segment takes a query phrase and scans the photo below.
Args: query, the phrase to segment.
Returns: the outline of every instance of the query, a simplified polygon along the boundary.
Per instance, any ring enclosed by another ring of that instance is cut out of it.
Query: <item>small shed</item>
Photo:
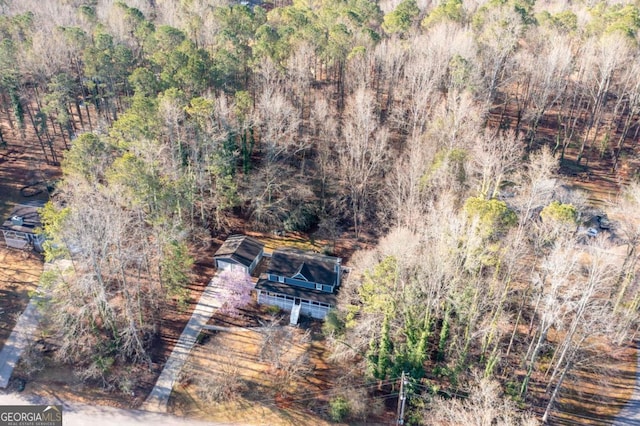
[[[263,257],[264,253],[264,244],[254,238],[244,235],[233,235],[227,238],[227,239],[214,255],[217,270],[241,270],[250,275]]]
[[[12,210],[9,217],[5,220],[0,228],[3,234],[5,242],[8,247],[23,249],[29,247],[33,247],[36,251],[43,252],[42,245],[45,239],[43,235],[36,233],[42,225],[38,210],[44,206],[44,201],[32,201],[19,204]]]

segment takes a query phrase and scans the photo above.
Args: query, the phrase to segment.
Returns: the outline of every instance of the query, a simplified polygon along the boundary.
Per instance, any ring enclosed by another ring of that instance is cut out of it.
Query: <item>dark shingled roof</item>
[[[259,241],[251,237],[243,235],[232,235],[226,239],[226,240],[214,255],[214,258],[230,258],[243,265],[249,267],[254,260],[260,253],[263,249],[264,245]]]
[[[269,265],[268,274],[278,275],[291,278],[298,274],[302,275],[306,280],[310,282],[333,285],[337,284],[338,274],[335,267],[340,265],[340,259],[336,257],[326,256],[315,253],[311,253],[291,248],[284,248],[274,251]]]
[[[274,282],[266,279],[260,279],[255,286],[256,289],[276,293],[287,295],[293,297],[327,304],[332,306],[336,306],[336,293],[329,293],[312,289],[307,289],[300,287],[283,283]]]
[[[42,201],[34,201],[36,200],[19,204],[12,210],[8,219],[6,219],[2,225],[2,229],[12,230],[12,231],[35,234],[37,228],[41,227],[42,225],[38,209],[43,207],[45,203]],[[23,219],[21,225],[14,224],[11,219],[15,217]]]

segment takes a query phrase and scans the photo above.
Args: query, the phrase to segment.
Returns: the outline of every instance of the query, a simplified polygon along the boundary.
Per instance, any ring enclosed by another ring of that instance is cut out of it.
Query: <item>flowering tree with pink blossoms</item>
[[[212,280],[212,284],[221,290],[219,294],[219,299],[222,303],[222,307],[220,308],[220,312],[234,316],[239,314],[239,309],[245,306],[251,302],[251,291],[254,287],[250,276],[244,272],[228,270],[229,271],[223,271],[216,275]]]

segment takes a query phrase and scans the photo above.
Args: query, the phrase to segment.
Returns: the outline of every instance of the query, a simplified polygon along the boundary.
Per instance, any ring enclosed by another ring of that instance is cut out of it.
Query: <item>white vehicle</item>
[[[599,233],[597,229],[593,228],[588,228],[586,232],[586,235],[590,237],[596,237],[598,234]]]

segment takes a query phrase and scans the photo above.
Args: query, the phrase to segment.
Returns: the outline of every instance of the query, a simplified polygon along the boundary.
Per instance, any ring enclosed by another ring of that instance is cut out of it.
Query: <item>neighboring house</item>
[[[18,204],[11,212],[9,218],[5,220],[0,228],[3,234],[5,242],[8,247],[23,249],[28,247],[32,247],[37,251],[42,252],[43,248],[44,236],[36,233],[42,225],[38,210],[44,206],[44,201],[32,201],[21,204]]]
[[[214,255],[217,270],[240,270],[250,275],[263,257],[264,251],[264,245],[259,241],[246,235],[233,235],[227,238],[227,239]]]
[[[326,256],[290,248],[274,250],[265,278],[260,279],[255,287],[259,303],[277,306],[287,311],[291,311],[291,323],[296,324],[300,314],[319,319],[324,319],[328,311],[336,305],[336,291],[340,284],[341,274],[341,258]]]

